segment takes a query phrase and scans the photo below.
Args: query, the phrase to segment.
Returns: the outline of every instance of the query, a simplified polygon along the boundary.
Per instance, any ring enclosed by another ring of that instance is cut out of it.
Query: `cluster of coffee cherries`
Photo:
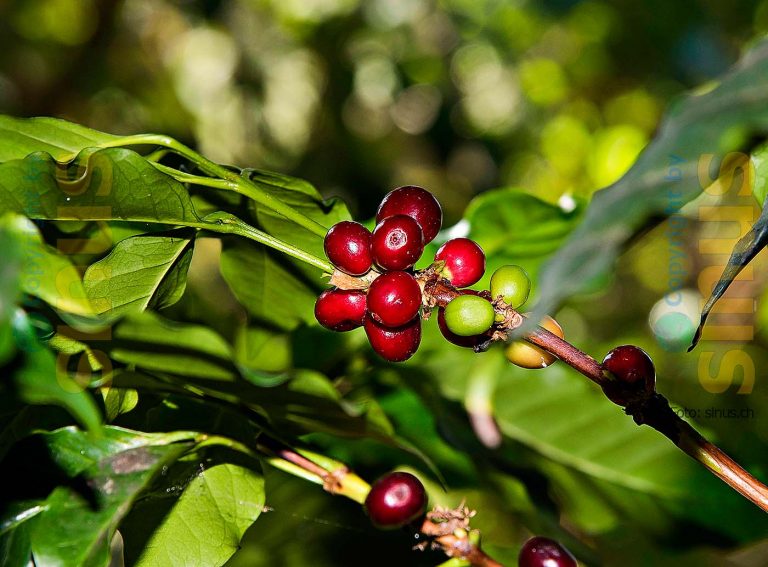
[[[419,315],[423,302],[422,284],[413,270],[425,247],[439,232],[442,222],[442,209],[436,198],[422,187],[404,186],[387,193],[376,214],[376,225],[372,233],[358,222],[340,221],[328,231],[324,241],[325,254],[339,272],[371,283],[366,290],[334,288],[324,291],[315,304],[315,315],[320,324],[329,329],[342,332],[363,326],[373,350],[387,360],[397,362],[406,360],[416,352],[421,340],[421,319]],[[480,292],[466,288],[478,282],[485,273],[485,254],[477,243],[467,238],[454,238],[444,243],[436,253],[431,269],[460,293],[438,312],[438,325],[444,337],[450,342],[459,346],[478,349],[493,338],[494,330],[504,323],[505,317],[500,305],[517,309],[527,301],[531,287],[530,279],[522,267],[511,265],[503,266],[495,271],[490,280],[490,290]],[[554,356],[523,341],[512,341],[506,348],[507,359],[523,368],[544,368],[556,360]],[[554,319],[546,317],[539,325],[562,338],[564,332]]]
[[[386,195],[377,211],[375,228],[371,233],[361,224],[351,221],[339,222],[328,231],[324,241],[325,253],[336,269],[352,277],[366,276],[373,270],[375,276],[367,290],[333,288],[323,292],[315,304],[315,315],[320,324],[333,331],[346,331],[362,326],[374,351],[387,360],[397,362],[410,358],[418,348],[421,338],[421,324],[422,288],[412,269],[420,258],[426,245],[434,239],[442,226],[442,209],[436,198],[422,187],[406,186],[395,189]],[[446,242],[436,254],[435,261],[442,262],[442,273],[454,286],[463,287],[477,282],[484,274],[485,258],[481,248],[468,238],[459,238]]]

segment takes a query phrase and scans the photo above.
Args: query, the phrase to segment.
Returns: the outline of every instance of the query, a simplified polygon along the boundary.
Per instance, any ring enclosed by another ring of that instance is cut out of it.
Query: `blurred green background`
[[[434,192],[443,204],[447,226],[459,220],[474,196],[494,187],[515,187],[566,209],[619,178],[650,139],[674,96],[712,80],[732,65],[744,47],[768,30],[768,0],[593,1],[383,0],[166,1],[12,0],[0,3],[0,112],[22,116],[53,115],[113,133],[160,132],[176,136],[218,162],[272,169],[309,180],[326,196],[342,195],[357,218],[371,218],[381,197],[394,186],[417,183]],[[593,462],[564,456],[555,449],[585,437],[600,452],[600,433],[538,439],[537,432],[577,398],[586,412],[598,407],[617,413],[574,373],[556,365],[535,383],[522,371],[509,371],[496,403],[509,444],[498,456],[480,446],[465,423],[451,423],[473,377],[465,352],[437,361],[429,359],[430,338],[423,358],[394,378],[387,369],[377,371],[374,392],[403,437],[421,442],[454,488],[444,502],[454,506],[463,496],[482,512],[477,519],[492,550],[508,560],[530,531],[554,534],[600,564],[768,565],[767,524],[706,481],[699,491],[703,502],[670,499],[648,486],[594,473]],[[673,247],[664,224],[646,235],[623,259],[608,291],[572,302],[557,315],[570,340],[598,358],[616,343],[635,342],[655,355],[661,391],[680,407],[750,410],[737,419],[700,416],[697,423],[728,451],[765,478],[768,398],[760,370],[768,361],[760,323],[768,313],[757,313],[757,339],[744,348],[757,368],[752,395],[738,394],[741,373],[720,392],[702,386],[699,354],[681,355],[681,346],[654,336],[648,325],[651,311],[669,289],[666,270]],[[436,564],[409,551],[409,543],[359,527],[359,508],[271,471],[267,503],[274,509],[257,522],[235,565]],[[406,461],[401,453],[377,446],[319,438],[313,441],[371,475]],[[699,239],[717,229],[699,226],[693,213],[681,244],[686,252],[686,315],[698,310],[697,276],[708,263],[697,254]],[[555,401],[532,416],[516,411],[513,400],[538,393]],[[765,280],[765,263],[756,263],[752,294],[757,298]],[[195,274],[208,265],[203,258],[191,272],[190,293],[205,288]],[[717,343],[705,345],[717,358],[740,345]],[[426,413],[424,404],[439,390],[446,402]],[[313,330],[302,330],[291,341],[321,340]],[[634,430],[639,438],[655,446],[654,432]],[[330,373],[337,362],[312,361]],[[676,476],[664,468],[648,474]],[[700,488],[686,486],[686,498]]]

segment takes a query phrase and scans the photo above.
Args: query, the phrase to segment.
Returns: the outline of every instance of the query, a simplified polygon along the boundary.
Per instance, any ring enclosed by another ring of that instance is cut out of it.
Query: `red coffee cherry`
[[[403,472],[395,472],[382,477],[373,484],[365,502],[365,509],[372,523],[379,529],[393,529],[402,527],[420,518],[425,513],[427,504],[427,497],[425,489],[420,480],[412,474]]]
[[[421,338],[421,319],[417,317],[413,318],[409,323],[400,327],[391,328],[377,322],[368,314],[364,321],[364,328],[368,339],[374,351],[383,358],[392,362],[402,362],[411,357],[418,349]]]
[[[421,289],[415,278],[410,273],[399,271],[392,271],[381,275],[374,280],[368,290],[367,302],[370,315],[377,321],[389,327],[396,327],[406,324],[417,315],[422,299]]]
[[[429,191],[417,186],[405,186],[396,189],[387,194],[382,201],[376,216],[377,223],[391,216],[398,215],[406,215],[411,217],[419,224],[424,236],[424,244],[431,242],[440,230],[442,222],[442,209],[436,198]]]
[[[518,567],[577,567],[577,563],[574,557],[567,549],[557,542],[548,538],[537,536],[529,539],[522,547],[518,557]]]
[[[424,246],[423,234],[420,227],[414,219],[405,215],[393,215],[378,223],[373,232],[371,239],[371,250],[373,258],[377,265],[386,270],[404,270],[412,267],[418,260],[423,252]]]
[[[355,290],[343,290],[334,288],[323,291],[316,301],[314,311],[317,321],[323,326],[331,330],[341,332],[348,331],[361,326],[366,315],[366,295],[363,291]]]
[[[603,390],[607,397],[617,404],[623,406],[633,401],[645,398],[653,394],[655,390],[655,367],[650,357],[644,350],[632,345],[623,345],[613,349],[607,354],[602,363],[603,369],[609,372],[615,379],[608,382],[603,386]]]
[[[472,285],[481,279],[485,270],[485,256],[481,247],[472,240],[465,238],[457,238],[448,241],[439,249],[435,256],[435,261],[445,261],[445,266],[442,271],[442,275],[456,287],[464,287]]]
[[[342,221],[331,227],[325,237],[324,242],[324,249],[327,257],[336,268],[352,276],[360,276],[369,271],[372,265],[372,258],[370,249],[371,233],[359,223],[351,221]]]

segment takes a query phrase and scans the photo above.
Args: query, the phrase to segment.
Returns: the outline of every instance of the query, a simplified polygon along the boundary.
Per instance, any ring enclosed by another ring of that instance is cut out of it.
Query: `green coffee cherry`
[[[490,281],[490,292],[493,299],[497,298],[500,294],[506,303],[513,308],[516,309],[523,305],[527,300],[531,289],[531,282],[529,277],[522,267],[515,265],[505,265],[496,270],[493,274]]]
[[[481,334],[487,331],[493,325],[495,314],[494,309],[490,302],[481,297],[472,295],[462,295],[453,299],[445,308],[445,321],[449,330],[456,335],[466,337]]]

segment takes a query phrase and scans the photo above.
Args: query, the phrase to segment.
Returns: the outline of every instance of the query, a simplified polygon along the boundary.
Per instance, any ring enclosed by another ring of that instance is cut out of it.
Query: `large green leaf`
[[[137,153],[124,149],[106,149],[89,153],[83,152],[74,163],[66,167],[56,163],[50,154],[39,152],[20,160],[15,160],[0,164],[0,213],[10,211],[23,214],[30,218],[50,220],[113,220],[147,222],[175,225],[200,223],[187,192],[182,184],[159,171]]]
[[[13,238],[21,252],[21,269],[18,276],[21,288],[25,293],[39,297],[58,310],[84,315],[94,314],[92,308],[87,298],[80,274],[67,257],[45,244],[38,230],[30,220],[19,214],[7,214],[0,221],[0,228]]]
[[[112,141],[119,137],[93,130],[73,123],[58,119],[45,117],[24,119],[7,116],[0,116],[0,162],[23,158],[32,153],[39,151],[49,152],[56,159],[60,159],[76,153],[85,148]]]
[[[186,278],[194,247],[195,230],[181,229],[163,235],[153,234],[136,236],[120,241],[107,257],[91,265],[85,273],[84,284],[92,304],[98,313],[117,317],[132,311],[143,311],[150,308],[161,309],[176,303],[183,295],[186,285]]]
[[[36,565],[106,565],[109,557],[109,546],[117,526],[141,491],[146,487],[157,473],[191,447],[190,442],[175,442],[184,436],[142,434],[106,427],[102,437],[96,439],[72,427],[43,435],[53,461],[73,482],[56,487],[44,502],[44,511],[31,520],[30,541]]]
[[[548,311],[565,299],[588,288],[595,279],[610,270],[623,245],[652,218],[672,215],[684,204],[700,194],[708,182],[699,178],[700,159],[706,154],[724,155],[731,151],[752,149],[744,145],[751,134],[765,132],[768,128],[768,40],[763,40],[747,53],[730,73],[724,76],[716,87],[704,94],[690,94],[671,107],[656,136],[629,172],[613,185],[596,193],[580,226],[545,267],[541,280],[540,312]],[[733,136],[737,130],[742,136]]]
[[[221,272],[234,294],[252,316],[261,322],[283,330],[291,330],[303,322],[313,322],[313,307],[318,293],[313,282],[300,272],[295,265],[264,247],[254,243],[239,239],[225,241],[221,259]]]
[[[231,346],[214,331],[207,327],[170,321],[165,319],[154,313],[148,312],[128,317],[115,327],[112,340],[107,348],[111,358],[119,362],[148,370],[185,376],[217,380],[230,380],[237,376],[237,370],[232,362],[233,354]]]
[[[181,496],[168,513],[145,547],[137,562],[140,566],[182,566],[195,565],[216,566],[223,565],[239,547],[239,543],[245,531],[261,514],[265,503],[264,480],[259,471],[234,464],[226,463],[207,468],[201,467],[190,482],[183,489]]]

